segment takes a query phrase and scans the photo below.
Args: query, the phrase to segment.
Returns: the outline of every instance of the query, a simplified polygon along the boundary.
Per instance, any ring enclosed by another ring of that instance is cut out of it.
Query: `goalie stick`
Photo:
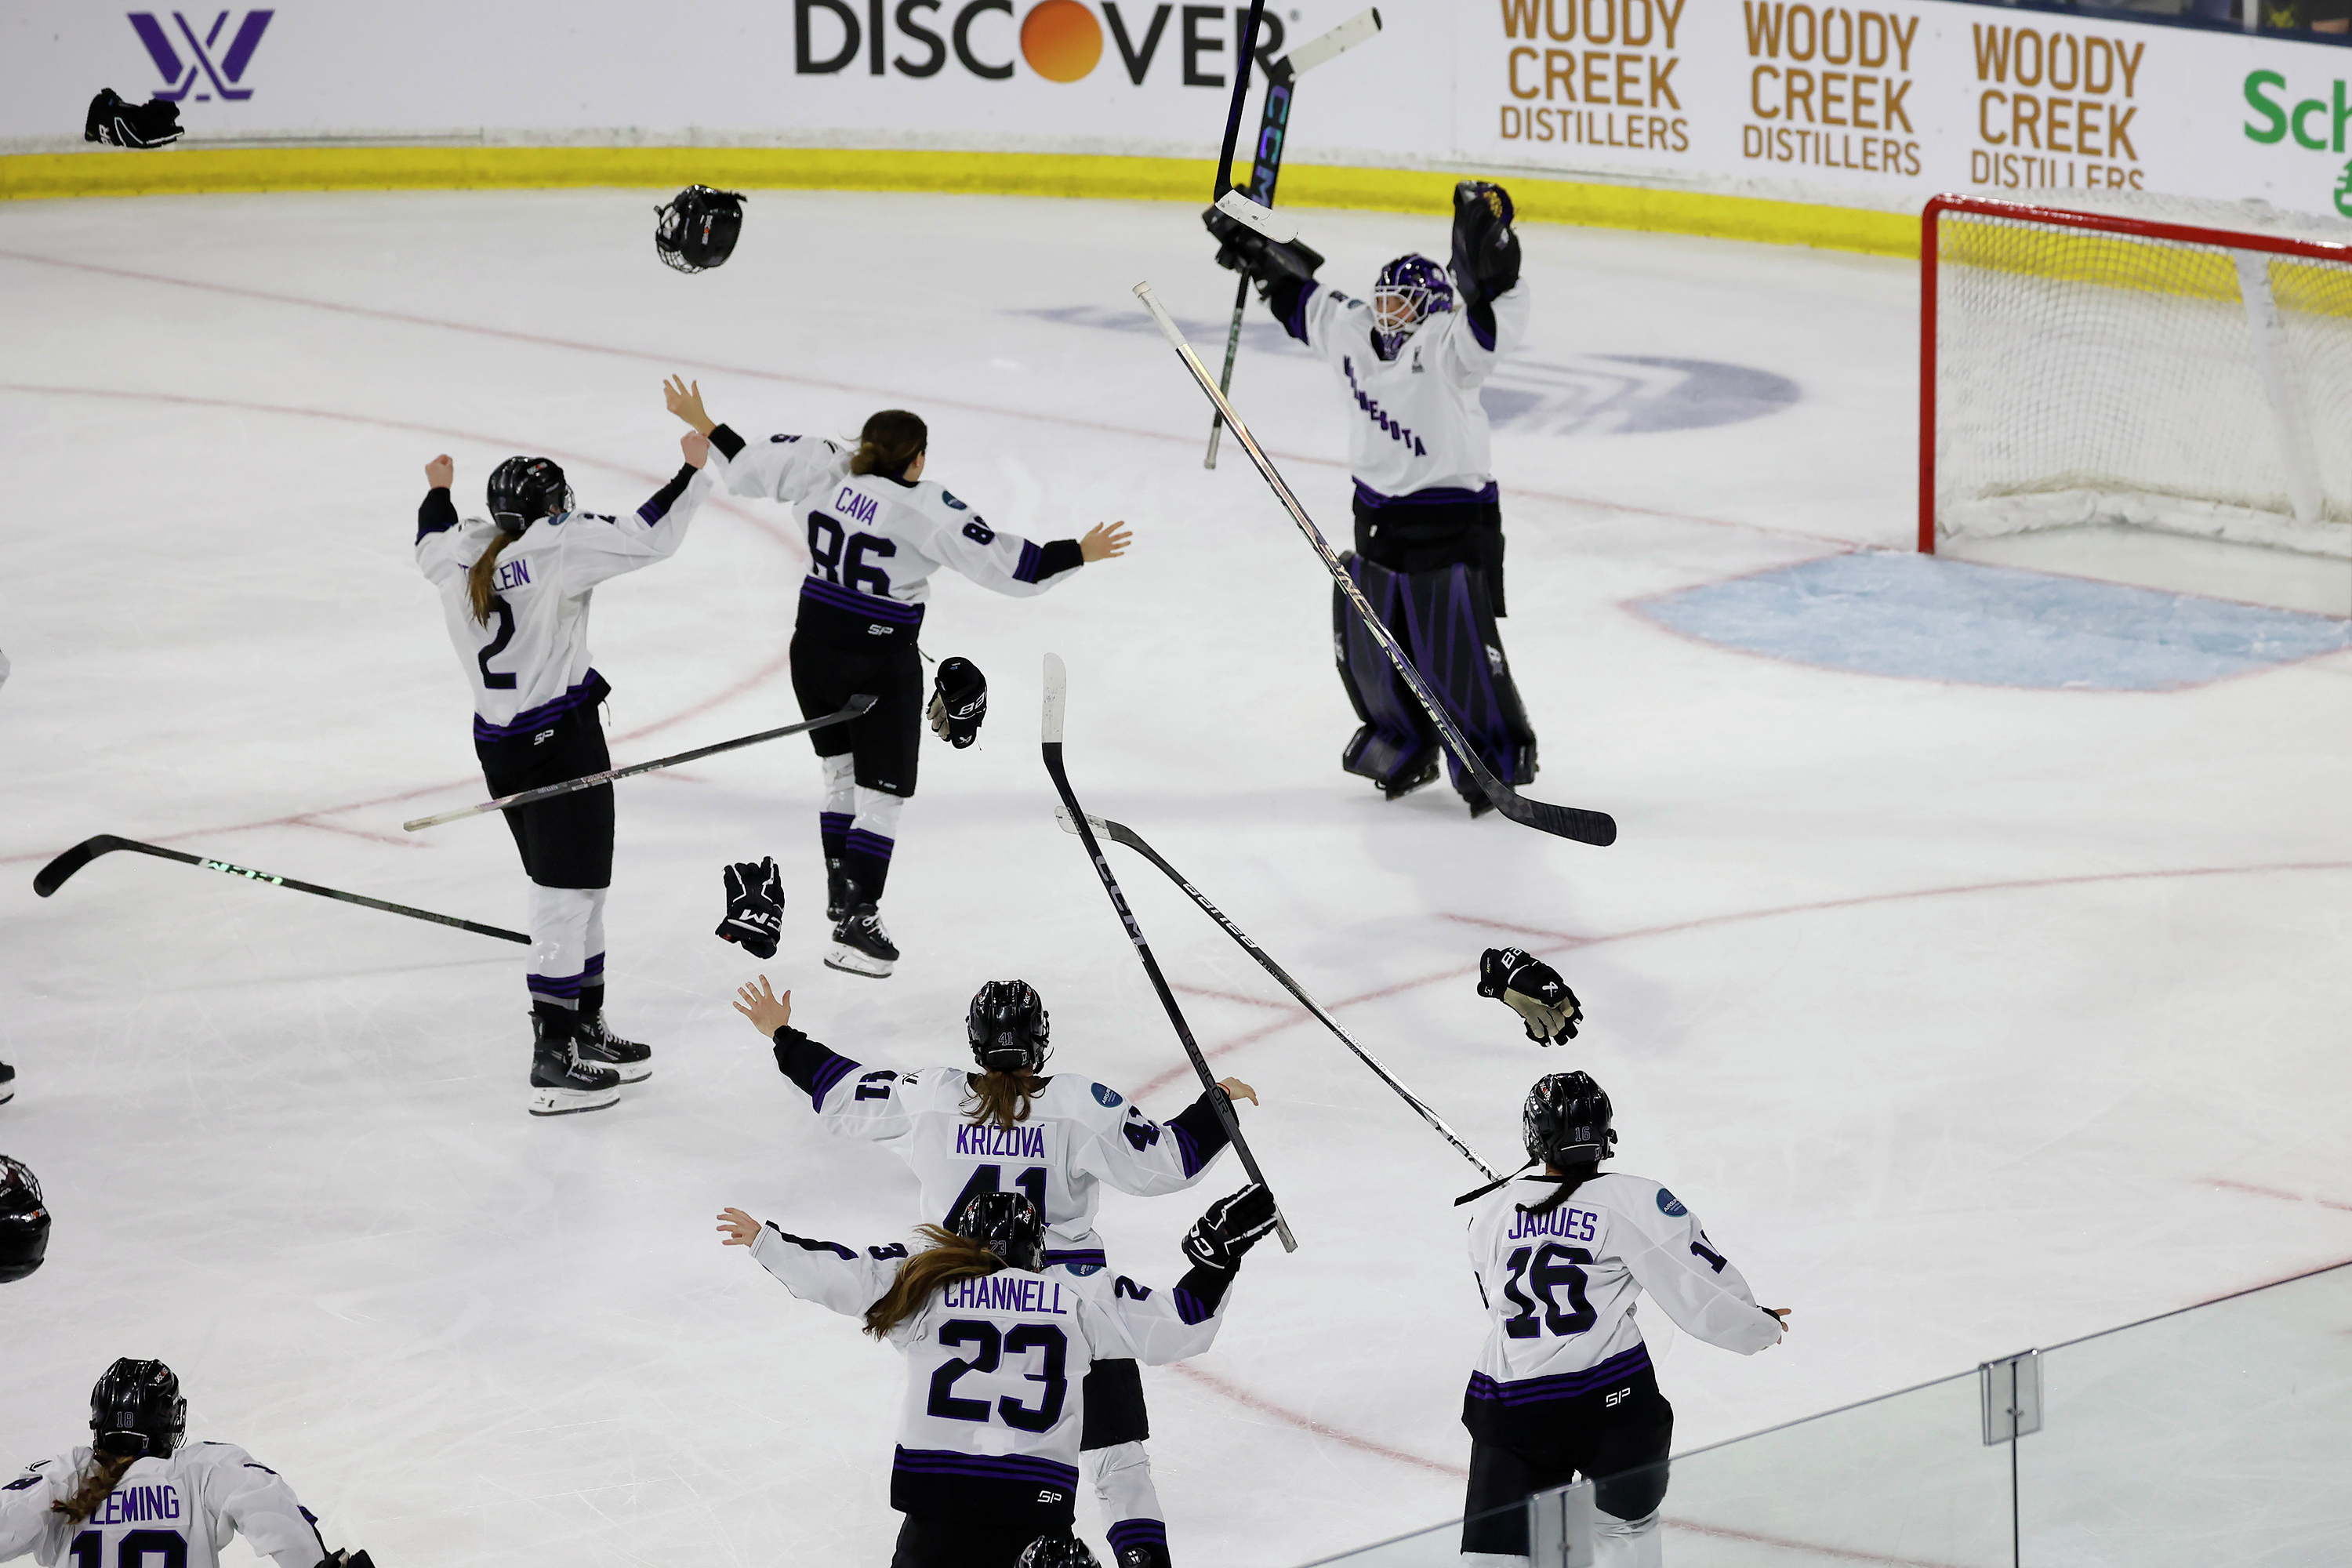
[[[518,793],[454,811],[404,822],[404,831],[413,832],[471,816],[523,805],[646,773],[779,738],[837,724],[862,715],[875,705],[877,698],[862,693],[852,697],[842,709],[822,717],[625,767],[610,770]]]
[[[1387,628],[1274,465],[1223,395],[1145,281],[1133,289],[1200,386],[1233,428],[1236,437],[1432,721],[1448,747],[1501,814],[1516,823],[1599,847],[1615,842],[1616,822],[1606,813],[1545,803],[1524,797],[1492,772],[1430,689],[1393,634]]]
[[[1062,736],[1067,675],[1058,655],[1045,655],[1041,747],[1045,764],[1069,817],[1078,821],[1076,831],[1193,1068],[1206,1089],[1216,1090],[1215,1079],[1089,827],[1064,769]],[[1251,1181],[1264,1187],[1267,1184],[1244,1139],[1230,1099],[1220,1091],[1207,1096]],[[1297,1243],[1276,1203],[1276,1228],[1286,1251],[1296,1251]]]
[[[1378,34],[1381,25],[1377,8],[1365,11],[1275,60],[1267,68],[1268,82],[1252,166],[1251,181],[1243,203],[1234,204],[1222,192],[1217,205],[1240,220],[1256,226],[1246,208],[1249,202],[1269,210],[1273,205],[1297,77]],[[1219,385],[1222,392],[1230,390],[1244,321],[1249,281],[1246,273],[1238,279]],[[1221,413],[1214,414],[1203,467],[1215,468],[1224,421]]]
[[[112,835],[98,835],[58,855],[37,874],[33,887],[39,897],[47,898],[87,864],[98,857],[114,851],[132,851],[251,880],[460,929],[528,946],[532,940],[525,934],[284,877]]]
[[[1096,832],[1142,855],[1171,880],[1363,1063],[1412,1108],[1433,1129],[1490,1179],[1506,1179],[1470,1148],[1459,1134],[1391,1074],[1385,1065],[1356,1041],[1280,965],[1139,835],[1122,824],[1089,815],[1087,824]],[[1074,835],[1079,831],[1066,807],[1056,814],[1064,830]]]

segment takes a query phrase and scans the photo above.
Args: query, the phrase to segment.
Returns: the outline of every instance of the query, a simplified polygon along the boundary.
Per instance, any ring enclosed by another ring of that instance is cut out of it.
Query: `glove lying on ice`
[[[1541,1044],[1563,1044],[1576,1036],[1582,1011],[1576,996],[1552,967],[1533,958],[1518,948],[1487,949],[1481,957],[1478,994],[1502,1000],[1521,1015],[1528,1037]]]
[[[987,710],[987,690],[984,676],[969,659],[951,656],[940,663],[928,712],[930,727],[937,735],[961,750],[972,744]]]
[[[729,910],[715,931],[719,938],[740,944],[759,959],[772,958],[777,951],[784,898],[778,868],[771,856],[759,862],[734,863],[725,868],[724,878]]]
[[[139,149],[151,149],[170,144],[183,137],[177,104],[152,99],[143,105],[130,105],[110,89],[105,89],[93,99],[86,117],[85,141],[114,146]]]

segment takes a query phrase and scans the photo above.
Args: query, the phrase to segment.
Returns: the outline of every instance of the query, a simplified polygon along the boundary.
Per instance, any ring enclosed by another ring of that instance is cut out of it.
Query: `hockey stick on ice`
[[[118,850],[137,852],[256,881],[456,928],[529,946],[532,939],[521,933],[279,876],[111,835],[96,835],[59,855],[37,872],[33,884],[37,896],[47,898],[89,862],[104,854]]]
[[[877,699],[861,693],[852,697],[842,709],[822,717],[625,767],[606,771],[514,794],[447,813],[411,820],[403,824],[404,831],[414,832],[470,816],[527,805],[649,772],[775,739],[837,724],[857,717],[872,708]]]
[[[1045,656],[1042,752],[1045,766],[1069,817],[1080,819],[1077,833],[1196,1073],[1206,1089],[1215,1090],[1216,1081],[1089,827],[1068,781],[1063,762],[1063,722],[1067,678],[1061,658],[1050,652]],[[1233,1105],[1222,1092],[1207,1096],[1250,1180],[1263,1187],[1266,1183],[1244,1137]],[[1276,1228],[1286,1251],[1296,1251],[1297,1243],[1277,1204]]]
[[[1246,198],[1261,206],[1272,208],[1297,77],[1378,34],[1381,24],[1377,8],[1365,11],[1275,60],[1267,69],[1268,81]],[[1243,326],[1250,279],[1244,274],[1238,281],[1223,363],[1219,381],[1220,390],[1229,392]],[[1222,414],[1213,415],[1213,424],[1203,468],[1215,468],[1223,424]]]
[[[1356,1041],[1280,965],[1139,835],[1122,824],[1089,815],[1087,822],[1095,832],[1135,851],[1156,866],[1360,1059],[1465,1158],[1488,1177],[1500,1179],[1498,1172],[1484,1161],[1436,1112],[1398,1080],[1383,1063]],[[1066,807],[1056,815],[1065,831],[1075,834],[1079,831]]]
[[[1454,754],[1503,816],[1526,826],[1601,847],[1615,842],[1617,829],[1613,819],[1605,813],[1549,804],[1524,797],[1492,772],[1433,693],[1393,634],[1386,627],[1295,495],[1223,394],[1145,281],[1133,289],[1206,395],[1215,405],[1250,458],[1414,695]]]

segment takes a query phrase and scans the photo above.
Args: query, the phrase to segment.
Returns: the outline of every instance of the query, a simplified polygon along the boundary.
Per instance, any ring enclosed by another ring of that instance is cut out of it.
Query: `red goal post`
[[[2120,524],[2336,556],[2352,554],[2352,228],[2340,242],[2278,231],[2330,226],[2260,208],[2138,197],[2147,216],[1940,194],[1921,216],[1919,551],[1933,553],[1941,536],[2006,533],[2090,523]],[[2246,220],[2246,229],[2168,220],[2184,210]]]

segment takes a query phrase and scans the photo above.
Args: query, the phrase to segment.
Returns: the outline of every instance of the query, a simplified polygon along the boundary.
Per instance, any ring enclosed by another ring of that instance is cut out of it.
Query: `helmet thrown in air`
[[[967,1013],[968,1039],[976,1062],[984,1070],[1014,1073],[1037,1070],[1050,1056],[1050,1018],[1037,993],[1025,981],[989,981],[974,994]]]
[[[719,266],[729,258],[737,242],[742,219],[742,195],[698,184],[688,186],[657,210],[656,242],[660,259],[675,269],[690,274]]]
[[[0,1156],[0,1283],[21,1279],[38,1269],[44,1258],[50,1228],[50,1215],[46,1208],[39,1185],[30,1168],[12,1157]]]
[[[1044,1223],[1036,1206],[1025,1194],[1016,1191],[992,1191],[972,1194],[950,1218],[950,1226],[953,1233],[985,1247],[1013,1268],[1035,1274],[1044,1268]]]
[[[509,535],[520,535],[534,521],[572,510],[572,494],[562,468],[550,458],[515,456],[500,463],[488,480],[488,503],[494,524]]]
[[[1574,1071],[1549,1075],[1538,1081],[1529,1091],[1522,1112],[1525,1146],[1529,1158],[1559,1169],[1575,1164],[1594,1164],[1610,1157],[1618,1135],[1612,1126],[1612,1109],[1609,1097],[1586,1072]]]
[[[118,1358],[92,1390],[90,1420],[94,1448],[97,1452],[162,1458],[171,1455],[180,1444],[184,1430],[185,1405],[176,1375],[162,1361]]]

